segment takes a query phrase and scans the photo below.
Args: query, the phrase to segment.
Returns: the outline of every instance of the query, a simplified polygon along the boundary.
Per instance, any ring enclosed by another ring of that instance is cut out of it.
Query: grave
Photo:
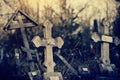
[[[91,38],[92,36],[92,38],[95,42],[99,42],[97,41],[101,42],[101,58],[100,59],[102,63],[99,64],[100,68],[100,71],[103,72],[105,71],[112,72],[114,71],[115,65],[113,64],[111,64],[110,59],[109,53],[110,55],[109,50],[110,52],[109,48],[109,44],[112,43],[113,43],[113,37],[109,35],[109,27],[107,26],[109,26],[107,22],[105,21],[103,21],[103,32],[101,35],[98,31],[98,28],[97,31],[95,31],[93,32]]]
[[[44,23],[44,38],[43,39],[38,36],[35,36],[32,40],[32,41],[36,47],[41,47],[41,46],[45,47],[44,58],[44,64],[46,68],[46,73],[45,71],[43,78],[44,76],[44,80],[63,80],[62,77],[61,73],[59,72],[54,72],[55,63],[53,59],[53,52],[52,48],[55,47],[61,48],[64,43],[62,39],[60,37],[54,38],[56,39],[52,38],[52,32],[51,34],[53,25],[49,20],[46,20]]]

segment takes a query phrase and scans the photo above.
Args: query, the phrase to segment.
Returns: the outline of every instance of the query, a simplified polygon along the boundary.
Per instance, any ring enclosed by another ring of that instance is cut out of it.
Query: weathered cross
[[[32,27],[37,26],[37,23],[33,21],[35,20],[31,20],[33,19],[31,18],[24,13],[20,10],[17,9],[16,11],[12,16],[4,28],[4,30],[14,30],[19,28],[20,29],[23,40],[23,44],[25,49],[30,49],[31,51],[29,44],[26,33],[25,32],[25,26],[26,28],[28,27]],[[30,65],[29,68],[30,66],[30,71],[35,71],[35,65],[33,61],[31,63],[30,61]],[[33,52],[30,52],[26,51],[28,60],[32,60],[32,56],[31,53]]]
[[[35,47],[45,46],[45,51],[44,56],[45,54],[44,59],[44,65],[45,65],[47,69],[46,68],[46,73],[54,73],[54,68],[55,64],[53,58],[53,52],[52,48],[55,47],[61,48],[64,43],[62,39],[59,37],[58,37],[55,39],[52,38],[52,33],[51,33],[53,25],[49,20],[46,20],[44,24],[44,28],[45,26],[44,31],[44,37],[42,40],[39,36],[35,36],[32,41],[33,41],[33,43],[37,46]]]
[[[113,69],[112,69],[114,66],[115,65],[110,63],[109,50],[109,44],[112,43],[113,43],[113,37],[109,36],[109,24],[105,21],[103,21],[104,28],[101,30],[103,30],[103,34],[102,35],[98,35],[98,33],[96,33],[96,32],[92,34],[92,38],[95,42],[99,41],[103,42],[101,44],[101,58],[102,64],[100,64],[100,67],[101,71],[108,70],[109,71],[113,71]],[[98,31],[98,30],[97,29],[97,31]]]

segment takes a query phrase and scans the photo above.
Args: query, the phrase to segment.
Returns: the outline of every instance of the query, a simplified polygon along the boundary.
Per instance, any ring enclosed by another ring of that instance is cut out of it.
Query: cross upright
[[[103,63],[106,64],[110,64],[109,51],[109,43],[105,42],[103,42],[101,46],[101,58]],[[104,27],[103,32],[105,35],[109,35],[109,28],[107,24],[104,24]]]
[[[64,43],[62,39],[59,37],[55,38],[57,39],[52,38],[52,32],[51,34],[53,25],[49,20],[46,20],[44,23],[44,28],[45,26],[44,31],[44,37],[42,40],[39,36],[35,36],[32,40],[33,42],[36,46],[37,47],[44,46],[45,47],[44,58],[44,64],[46,67],[46,71],[47,75],[46,73],[47,77],[49,77],[50,80],[51,80],[50,77],[51,74],[48,73],[53,73],[52,77],[53,76],[57,76],[57,74],[54,74],[54,71],[55,63],[53,59],[53,52],[52,48],[55,47],[61,48]],[[54,80],[53,78],[52,80]]]
[[[45,53],[45,58],[44,56],[45,60],[44,63],[47,68],[47,72],[54,72],[54,68],[55,64],[53,60],[53,55],[52,48],[54,44],[54,42],[52,45],[52,39],[53,41],[51,31],[52,31],[52,27],[53,25],[48,21],[46,21],[44,25],[45,26],[44,33],[44,37],[46,41],[45,45],[46,44],[45,48],[46,46]]]
[[[113,64],[111,64],[110,59],[110,55],[109,57],[110,53],[109,50],[110,52],[110,43],[113,43],[113,37],[109,35],[110,31],[109,33],[109,26],[110,26],[108,22],[107,23],[107,19],[103,19],[102,25],[103,24],[102,34],[100,34],[102,35],[98,34],[98,30],[94,31],[92,35],[92,39],[96,42],[100,41],[101,43],[101,58],[100,59],[102,63],[100,65],[100,70],[101,72],[108,71],[109,72],[114,71],[115,65]]]

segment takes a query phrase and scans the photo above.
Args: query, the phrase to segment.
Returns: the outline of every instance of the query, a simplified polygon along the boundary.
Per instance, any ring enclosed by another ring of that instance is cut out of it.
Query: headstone
[[[45,47],[44,60],[44,64],[46,67],[46,72],[44,74],[44,79],[47,80],[53,80],[57,79],[58,80],[62,80],[62,75],[61,77],[60,73],[58,73],[54,72],[55,63],[53,59],[53,52],[52,48],[55,47],[61,48],[64,43],[62,39],[59,37],[55,39],[52,38],[52,30],[53,24],[48,20],[46,20],[44,24],[44,28],[45,26],[44,31],[44,37],[42,40],[39,36],[35,36],[32,40],[32,41],[36,47],[44,46]]]
[[[104,29],[103,30],[103,34],[100,35],[98,32],[93,32],[91,38],[92,36],[92,39],[96,42],[100,41],[101,43],[102,41],[101,46],[101,58],[102,64],[100,64],[100,68],[101,72],[106,71],[104,70],[111,71],[113,70],[113,64],[110,63],[109,49],[110,46],[108,45],[111,43],[113,43],[113,37],[111,36],[109,36],[109,26],[108,28],[109,24],[105,21],[103,23]],[[98,31],[98,30],[97,29],[97,31]]]

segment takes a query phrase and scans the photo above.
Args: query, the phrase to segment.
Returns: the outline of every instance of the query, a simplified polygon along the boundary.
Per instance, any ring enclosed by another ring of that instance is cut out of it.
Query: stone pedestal
[[[106,64],[100,64],[99,67],[100,65],[100,70],[102,73],[107,71],[108,72],[114,72],[115,66],[114,64],[104,65]]]
[[[43,76],[44,80],[63,80],[62,76],[60,72],[50,72],[48,73],[47,71],[46,74],[45,72]]]

